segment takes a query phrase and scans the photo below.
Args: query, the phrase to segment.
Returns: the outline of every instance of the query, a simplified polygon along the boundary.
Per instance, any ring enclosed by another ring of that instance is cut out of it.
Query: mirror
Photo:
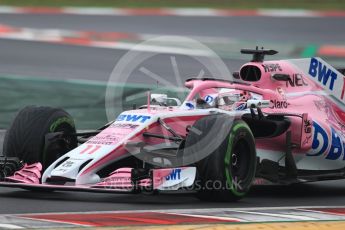
[[[179,106],[181,105],[181,101],[177,98],[170,98],[165,94],[151,94],[151,102],[152,104],[156,104],[162,106]]]

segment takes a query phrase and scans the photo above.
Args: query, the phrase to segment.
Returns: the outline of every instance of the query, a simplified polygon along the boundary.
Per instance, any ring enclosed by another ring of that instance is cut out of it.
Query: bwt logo
[[[167,176],[166,177],[167,182],[169,180],[180,180],[181,176],[181,171],[183,170],[179,169],[173,169],[171,173]]]
[[[138,115],[130,115],[122,114],[117,117],[116,121],[121,121],[134,122],[138,122],[143,123],[151,118],[150,116]]]
[[[337,78],[337,74],[327,67],[327,65],[322,63],[323,62],[319,61],[315,58],[311,58],[311,60],[309,68],[309,73],[312,77],[316,78],[317,76],[317,80],[325,86],[326,86],[329,81],[329,89],[332,90],[333,90],[334,84],[334,82]]]

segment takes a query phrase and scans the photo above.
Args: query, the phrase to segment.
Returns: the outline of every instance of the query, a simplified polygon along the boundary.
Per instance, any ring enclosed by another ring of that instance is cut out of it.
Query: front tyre
[[[48,107],[28,106],[19,111],[6,133],[4,141],[3,150],[5,156],[18,158],[24,162],[30,164],[40,162],[45,169],[58,158],[64,154],[77,146],[77,140],[75,136],[64,135],[64,138],[58,138],[55,140],[47,143],[46,135],[50,133],[61,132],[65,134],[75,133],[76,131],[73,119],[67,112],[61,109]]]
[[[219,145],[213,149],[215,150],[205,158],[197,162],[196,165],[198,171],[199,179],[197,186],[199,190],[197,194],[198,198],[202,200],[213,201],[235,201],[241,199],[249,190],[255,177],[256,165],[256,156],[255,141],[252,132],[246,123],[241,120],[232,120],[228,115],[223,114],[219,115],[214,115],[205,117],[196,122],[193,127],[202,131],[202,133],[206,133],[210,130],[214,129],[213,124],[224,124],[215,128],[218,130],[218,135],[211,140],[206,140],[202,138],[202,134],[197,136],[197,134],[190,132],[186,141],[186,146],[193,144],[193,148],[189,148],[196,154],[203,151],[205,144],[196,142],[205,142],[212,145],[212,142],[219,141]]]

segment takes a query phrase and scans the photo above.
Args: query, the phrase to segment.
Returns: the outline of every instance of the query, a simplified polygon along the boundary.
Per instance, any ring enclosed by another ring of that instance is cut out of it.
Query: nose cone
[[[75,179],[79,172],[82,167],[81,166],[85,163],[87,163],[91,161],[92,159],[93,158],[89,159],[68,159],[61,164],[57,167],[51,172],[51,177],[67,178],[71,179]]]

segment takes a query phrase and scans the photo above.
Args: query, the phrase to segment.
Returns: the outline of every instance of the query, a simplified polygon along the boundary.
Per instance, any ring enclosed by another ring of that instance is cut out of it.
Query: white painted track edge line
[[[324,208],[345,208],[345,206],[277,206],[273,207],[261,207],[239,208],[214,208],[184,209],[168,209],[146,210],[130,210],[108,211],[100,211],[78,212],[59,212],[37,213],[33,213],[11,214],[3,214],[0,216],[17,216],[30,215],[61,214],[99,214],[104,213],[108,214],[115,213],[129,213],[150,212],[175,212],[179,213],[191,211],[204,211],[206,210],[210,212],[223,211],[254,211],[267,210],[296,209],[303,209]]]

